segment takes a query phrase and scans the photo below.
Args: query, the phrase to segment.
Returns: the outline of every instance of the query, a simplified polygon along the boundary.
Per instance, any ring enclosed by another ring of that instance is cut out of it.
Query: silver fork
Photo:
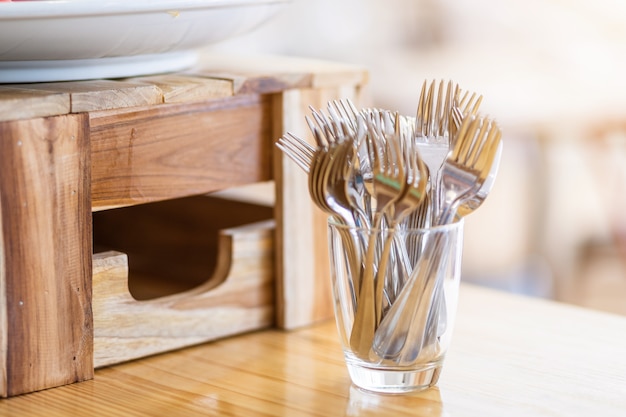
[[[369,193],[375,195],[376,204],[372,226],[376,229],[380,229],[384,219],[397,201],[401,199],[408,185],[406,168],[401,161],[401,152],[399,144],[400,126],[396,125],[392,134],[388,135],[385,131],[382,118],[385,116],[371,114],[367,120],[368,128],[367,142],[371,159],[372,173],[372,182],[367,185]],[[350,338],[350,344],[355,354],[363,359],[368,357],[377,323],[377,319],[381,306],[377,303],[379,291],[375,279],[375,265],[377,236],[373,232],[368,239],[364,267],[364,272],[361,280],[357,306]]]
[[[465,116],[477,116],[479,108],[482,102],[482,95],[472,92],[464,91],[458,88],[455,94],[455,104],[452,108],[451,118],[453,123],[450,124],[450,129],[451,137],[455,138]]]
[[[387,135],[387,141],[392,143],[399,155],[397,163],[405,167],[406,173],[406,182],[400,196],[394,203],[385,217],[389,231],[385,241],[378,266],[376,277],[375,302],[376,308],[376,324],[380,323],[384,309],[383,300],[383,293],[389,291],[389,285],[394,284],[385,279],[389,260],[392,258],[396,260],[395,264],[402,269],[408,268],[408,257],[404,246],[395,244],[395,251],[391,253],[392,246],[395,241],[394,236],[403,219],[415,211],[422,203],[426,194],[426,188],[428,181],[427,169],[413,140],[412,130],[407,131],[404,124],[400,120],[400,115],[396,112],[393,122],[394,135]],[[383,114],[386,124],[390,124],[389,114]],[[401,272],[398,276],[404,276]]]
[[[437,224],[449,224],[458,213],[459,206],[476,195],[486,181],[498,153],[501,137],[501,130],[493,120],[469,115],[464,119],[459,131],[456,143],[443,168],[441,181],[442,187],[442,209]]]
[[[426,89],[427,81],[424,81],[418,102],[418,107],[416,117],[416,133],[430,142],[434,140],[447,141],[448,137],[451,113],[451,109],[454,104],[454,100],[458,87],[449,80],[446,85],[442,79],[437,86],[434,79]]]
[[[309,173],[311,163],[312,163],[315,152],[315,148],[303,139],[287,131],[276,143],[276,146],[287,156],[301,168],[304,172]]]
[[[370,227],[372,223],[371,212],[369,208],[370,203],[364,188],[363,173],[363,157],[361,151],[366,134],[365,120],[361,118],[354,121],[335,111],[333,104],[328,103],[328,116],[321,110],[310,107],[313,119],[307,118],[310,127],[319,141],[328,144],[336,143],[347,139],[352,143],[355,151],[350,160],[345,161],[348,167],[346,181],[342,181],[344,187],[342,199],[347,199],[350,203],[357,226],[365,226]]]
[[[384,360],[391,360],[397,364],[408,364],[415,361],[424,347],[429,346],[428,355],[434,348],[437,340],[430,339],[435,332],[431,331],[433,326],[438,326],[440,303],[433,298],[442,291],[442,277],[437,276],[437,268],[445,261],[446,251],[441,249],[447,244],[446,235],[438,235],[432,241],[428,242],[424,252],[399,296],[389,310],[375,333],[372,349],[374,353]],[[442,184],[447,189],[444,209],[439,222],[451,222],[456,215],[456,208],[480,188],[491,168],[501,137],[501,131],[493,121],[475,117],[471,117],[464,120],[459,132],[457,143],[445,162],[442,171]],[[434,318],[428,323],[429,316]],[[405,342],[411,340],[410,345]]]
[[[446,83],[442,80],[437,83],[433,80],[429,85],[426,79],[422,86],[415,119],[415,134],[419,149],[428,168],[429,176],[429,188],[432,213],[437,213],[439,204],[438,197],[434,194],[439,184],[439,172],[449,150],[452,120],[451,116],[458,90],[458,86],[450,81]]]

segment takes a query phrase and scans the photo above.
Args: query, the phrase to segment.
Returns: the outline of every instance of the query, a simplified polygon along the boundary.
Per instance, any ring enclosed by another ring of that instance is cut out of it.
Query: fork
[[[315,148],[303,139],[289,132],[288,132],[279,138],[276,145],[280,150],[300,167],[304,172],[308,174],[310,170],[310,166],[313,160],[315,152]]]
[[[460,128],[456,143],[443,168],[441,181],[442,201],[442,209],[437,224],[449,224],[457,214],[459,206],[476,195],[483,185],[490,173],[498,151],[501,138],[501,130],[493,120],[471,115],[465,118]]]
[[[383,293],[388,283],[385,279],[386,273],[396,229],[404,219],[419,207],[424,199],[428,180],[427,169],[413,140],[412,130],[406,130],[400,120],[400,115],[395,113],[393,124],[394,128],[394,134],[387,137],[388,142],[392,142],[400,157],[398,163],[406,169],[406,182],[399,197],[391,206],[392,210],[385,214],[385,219],[389,229],[380,258],[376,276],[375,302],[376,310],[376,324],[380,323],[383,313]],[[394,251],[394,255],[401,255],[399,266],[406,268],[408,264],[408,257],[405,246],[400,246]],[[389,124],[389,114],[381,114],[380,117],[387,119],[385,123]]]
[[[437,87],[434,79],[426,89],[427,81],[424,81],[418,102],[418,107],[416,117],[416,133],[422,137],[427,138],[428,143],[434,140],[445,141],[448,139],[451,111],[458,87],[450,81],[445,85],[442,79]]]
[[[425,250],[400,294],[387,313],[376,331],[371,350],[383,360],[391,360],[400,365],[412,363],[427,344],[437,342],[424,339],[432,333],[428,327],[437,326],[440,303],[432,297],[440,293],[443,278],[436,275],[438,268],[445,261],[446,251],[441,249],[448,243],[445,235],[436,235],[434,240],[427,244]],[[477,117],[470,117],[463,120],[454,148],[444,163],[442,170],[442,184],[445,189],[444,210],[438,221],[444,224],[453,221],[456,215],[456,208],[464,201],[470,198],[481,186],[490,171],[501,137],[501,131],[493,121]],[[416,340],[411,345],[417,348],[409,349],[406,345],[406,340]],[[432,323],[427,324],[429,314],[435,318]]]
[[[451,116],[453,123],[450,124],[450,131],[452,138],[456,137],[458,130],[462,123],[464,117],[469,116],[477,116],[480,105],[483,97],[474,92],[464,91],[458,88],[455,94],[455,104],[452,108],[452,112]]]
[[[455,106],[455,100],[458,96],[458,86],[450,81],[446,83],[441,79],[438,84],[434,79],[429,84],[426,79],[422,85],[415,118],[415,133],[418,146],[428,168],[429,176],[429,191],[431,195],[432,214],[437,213],[439,203],[434,193],[439,183],[439,172],[448,152],[450,143],[452,122],[452,110]]]
[[[501,131],[493,120],[475,117],[471,113],[466,113],[467,122],[460,125],[459,138],[463,143],[455,146],[443,171],[442,180],[442,212],[436,224],[448,224],[453,221],[455,217],[462,217],[470,213],[483,202],[491,188],[501,152]],[[425,344],[431,347],[436,346],[436,337],[444,332],[447,325],[445,302],[442,285],[442,280],[438,280],[432,298],[433,302],[426,327],[430,329]]]
[[[388,218],[390,209],[402,198],[408,185],[406,168],[403,163],[399,142],[400,130],[400,124],[395,124],[392,134],[385,133],[384,118],[389,115],[381,114],[376,115],[370,114],[366,120],[368,127],[367,142],[369,154],[371,159],[372,177],[371,183],[367,185],[368,191],[375,196],[376,203],[372,225],[374,229],[380,229],[384,218]],[[376,234],[372,232],[368,240],[363,275],[361,279],[360,288],[353,326],[350,338],[350,344],[356,355],[362,358],[368,357],[381,306],[377,301],[382,291],[382,283],[376,284],[374,269],[376,250]]]

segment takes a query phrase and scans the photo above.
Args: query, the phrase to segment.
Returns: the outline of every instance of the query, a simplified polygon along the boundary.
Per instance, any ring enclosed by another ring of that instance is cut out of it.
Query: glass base
[[[421,391],[429,388],[435,385],[438,381],[442,366],[441,364],[431,366],[427,368],[413,369],[406,369],[372,368],[348,362],[347,366],[352,381],[356,386],[365,390],[381,393],[389,393],[389,394]]]

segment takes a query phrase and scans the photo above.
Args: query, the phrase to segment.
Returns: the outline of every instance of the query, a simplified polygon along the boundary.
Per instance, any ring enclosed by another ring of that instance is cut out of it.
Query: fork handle
[[[447,242],[447,237],[443,235],[436,235],[432,243],[427,246],[425,252],[420,259],[400,294],[383,319],[375,333],[372,348],[373,352],[382,359],[390,359],[399,364],[411,361],[412,356],[416,357],[424,344],[428,316],[438,282],[443,279],[437,272],[440,265],[445,261],[446,251],[442,250]],[[409,340],[412,346],[406,346]]]
[[[367,359],[373,338],[376,324],[376,316],[374,278],[374,262],[376,250],[376,234],[372,233],[369,238],[365,261],[360,279],[360,287],[358,292],[355,315],[350,337],[350,345],[353,352],[359,357],[363,359]]]

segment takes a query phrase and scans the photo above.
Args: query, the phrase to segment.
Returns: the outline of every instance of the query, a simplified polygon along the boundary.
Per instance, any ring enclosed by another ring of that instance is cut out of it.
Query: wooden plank
[[[234,83],[234,90],[236,94],[253,93],[274,93],[295,88],[333,88],[349,85],[357,86],[365,85],[368,80],[368,72],[363,68],[353,65],[343,64],[321,60],[290,57],[268,56],[217,55],[203,54],[197,66],[187,72],[191,74],[215,78],[222,78],[230,80]]]
[[[70,96],[68,93],[56,92],[50,92],[25,88],[17,88],[12,86],[0,85],[0,121],[5,121],[23,119],[36,118],[66,114],[70,113]]]
[[[207,274],[207,281],[197,288],[172,295],[151,300],[138,301],[131,296],[128,289],[128,261],[126,255],[116,252],[105,252],[94,256],[93,301],[95,337],[94,342],[94,366],[99,367],[134,359],[269,326],[274,319],[273,227],[275,223],[271,220],[250,225],[223,230],[219,237],[218,263],[213,275]]]
[[[154,105],[163,103],[163,95],[160,89],[154,85],[143,85],[112,80],[92,80],[85,81],[42,83],[23,85],[16,84],[15,87],[28,89],[34,91],[40,91],[69,94],[71,98],[71,112],[74,113],[142,106]]]
[[[91,122],[92,160],[92,188],[93,208],[97,210],[210,192],[240,185],[269,180],[271,176],[271,102],[269,97],[257,96],[241,96],[222,100],[181,105],[164,105],[136,112],[92,114]]]
[[[91,225],[88,135],[88,119],[86,115],[67,115],[58,117],[0,123],[0,210],[2,231],[0,246],[2,262],[0,276],[4,320],[1,324],[3,351],[1,394],[10,396],[92,378],[93,372],[92,355],[91,274]]]
[[[290,329],[333,317],[330,282],[327,277],[329,270],[329,261],[326,226],[327,215],[312,204],[308,189],[307,175],[295,164],[274,147],[274,175],[276,186],[277,247],[279,248],[277,263],[280,267],[277,272],[277,321],[279,326]],[[289,131],[314,143],[304,116],[309,114],[308,106],[325,107],[328,101],[337,98],[349,98],[359,104],[361,90],[350,84],[343,87],[290,90],[276,96],[276,132],[273,136],[278,139],[283,132]]]
[[[219,237],[223,230],[239,227],[273,218],[273,207],[264,206],[225,199],[202,196],[195,196],[139,205],[113,210],[98,211],[93,214],[93,230],[94,250],[98,252],[113,250],[125,253],[130,260],[128,288],[134,298],[140,300],[152,299],[185,291],[206,283],[219,263],[220,243]]]
[[[144,77],[130,78],[124,80],[125,82],[146,85],[155,85],[162,93],[164,103],[188,103],[200,101],[219,99],[232,96],[234,93],[233,81],[227,79],[194,77],[190,75],[180,74],[167,74],[161,75]]]

